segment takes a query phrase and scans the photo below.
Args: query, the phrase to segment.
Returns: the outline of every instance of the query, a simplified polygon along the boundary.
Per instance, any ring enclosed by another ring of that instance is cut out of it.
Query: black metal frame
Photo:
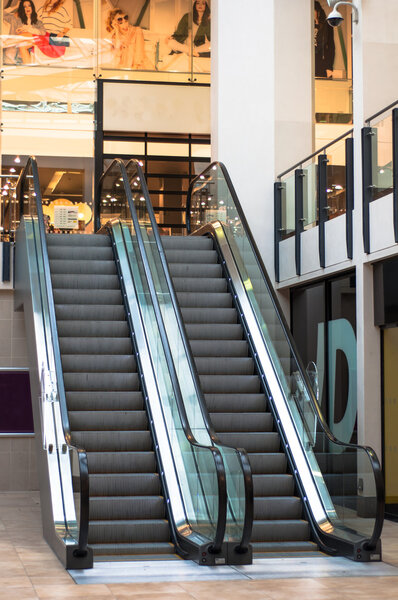
[[[325,224],[329,218],[329,208],[327,200],[327,166],[328,160],[326,154],[320,154],[318,157],[318,181],[317,185],[318,205],[318,233],[319,237],[318,241],[319,249],[319,262],[321,268],[325,268],[326,264],[325,239]]]
[[[303,169],[295,169],[295,259],[296,273],[299,277],[301,274],[301,234],[304,230],[303,201],[303,195],[304,173]]]
[[[46,291],[49,310],[50,327],[54,352],[54,358],[56,369],[59,401],[65,441],[65,449],[70,449],[77,453],[79,465],[80,481],[80,514],[78,547],[72,551],[75,558],[86,558],[90,553],[92,558],[92,552],[88,545],[89,507],[89,484],[87,454],[85,450],[72,444],[71,439],[71,433],[65,394],[56,319],[50,267],[47,247],[41,196],[37,163],[35,157],[30,157],[18,180],[17,187],[17,196],[19,200],[20,218],[24,215],[24,200],[23,195],[24,183],[31,167],[34,185],[36,206],[40,238],[39,242],[41,247]]]
[[[232,197],[241,222],[248,238],[259,267],[262,273],[275,309],[279,317],[281,326],[289,345],[291,354],[295,357],[300,375],[305,383],[310,401],[320,427],[328,440],[342,447],[364,450],[368,456],[374,473],[376,489],[376,499],[377,505],[374,528],[370,539],[362,541],[359,546],[325,533],[318,529],[315,535],[326,543],[334,543],[336,550],[340,551],[347,555],[347,551],[350,547],[350,556],[358,560],[370,559],[371,553],[378,547],[384,519],[384,483],[380,463],[372,448],[360,445],[344,443],[336,439],[325,419],[315,396],[305,368],[299,355],[296,345],[289,328],[285,317],[248,224],[227,170],[223,163],[214,162],[201,175],[206,175],[214,166],[218,166],[222,172]],[[191,184],[188,194],[187,203],[187,213],[191,208],[191,199],[193,187],[200,177],[199,175]],[[315,523],[312,517],[310,522]]]
[[[373,198],[372,165],[372,155],[373,137],[375,133],[372,127],[364,127],[361,132],[362,154],[362,182],[363,192],[362,196],[363,210],[363,238],[364,252],[368,254],[370,253],[370,203]]]
[[[393,214],[394,236],[395,243],[398,243],[398,108],[394,108],[392,112],[393,140]]]
[[[346,237],[347,259],[353,259],[353,220],[354,198],[354,141],[352,137],[348,137],[345,142],[346,162]]]
[[[145,274],[160,333],[172,384],[184,433],[191,446],[204,447],[195,440],[191,430],[185,409],[184,403],[167,336],[160,308],[147,257],[139,223],[129,183],[126,167],[120,159],[115,159],[103,176],[118,163],[123,177],[126,195],[137,238],[139,249],[144,266]],[[207,448],[211,451],[215,462],[218,484],[219,495],[218,520],[214,542],[208,548],[209,554],[217,554],[221,552],[226,528],[227,506],[227,494],[225,469],[222,457],[219,449],[213,446]],[[143,171],[138,161],[131,159],[139,175],[142,188],[142,193],[146,200],[148,210],[152,221],[155,238],[163,264],[165,260],[164,252],[157,229],[154,215],[151,205]],[[183,546],[187,547],[187,540],[177,530],[174,525],[176,537]],[[100,211],[100,200],[98,196],[97,205]],[[98,225],[100,225],[100,214],[98,210]],[[170,277],[167,270],[166,279]],[[148,411],[147,397],[145,397]],[[166,487],[164,492],[168,493]]]
[[[279,244],[281,240],[282,236],[282,183],[279,181],[274,183],[274,264],[275,278],[276,282],[280,283],[280,259]]]

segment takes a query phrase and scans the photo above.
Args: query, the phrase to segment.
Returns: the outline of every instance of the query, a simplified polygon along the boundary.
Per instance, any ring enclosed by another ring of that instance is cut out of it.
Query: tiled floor
[[[339,577],[335,577],[336,570],[314,572],[307,561],[297,561],[294,566],[296,574],[292,577],[292,572],[285,574],[283,579],[275,578],[283,573],[283,566],[272,559],[267,563],[268,579],[249,579],[210,581],[188,581],[131,583],[105,583],[77,585],[57,560],[42,538],[38,494],[34,492],[0,493],[0,600],[39,599],[55,600],[59,598],[88,600],[93,597],[99,600],[122,600],[126,598],[137,600],[212,600],[241,600],[246,597],[251,600],[352,600],[374,600],[379,599],[398,600],[398,524],[387,522],[383,536],[383,554],[385,562],[397,567],[397,575],[375,575],[375,567],[388,574],[396,572],[387,565],[377,564],[364,565],[363,576],[355,569],[360,566],[348,560],[343,569],[341,559],[333,565],[340,565]],[[265,568],[257,563],[250,573],[262,576],[257,570]],[[332,564],[327,558],[324,564]],[[316,561],[325,560],[316,557]]]

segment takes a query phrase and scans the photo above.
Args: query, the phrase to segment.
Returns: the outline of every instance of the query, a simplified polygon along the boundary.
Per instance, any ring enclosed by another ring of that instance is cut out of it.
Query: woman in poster
[[[179,22],[176,30],[173,35],[168,38],[167,42],[173,53],[184,53],[188,55],[192,54],[196,57],[210,57],[210,9],[206,0],[195,0],[193,4],[192,27],[192,34],[190,31],[190,14],[186,13]],[[191,35],[193,40],[193,47],[191,50]]]
[[[41,8],[39,8],[38,13],[39,19],[43,22],[46,32],[55,37],[64,37],[72,27],[72,20],[67,10],[64,5],[66,0],[46,0]]]
[[[326,15],[319,1],[316,0],[314,7],[314,33],[315,55],[315,77],[330,78],[333,76],[333,71],[335,55],[334,28],[330,27],[326,19]]]
[[[45,31],[43,23],[38,18],[35,6],[32,0],[21,0],[17,8],[16,15],[4,13],[4,19],[10,26],[9,35],[17,35],[26,38],[26,40],[16,45],[17,53],[14,53],[14,58],[13,62],[18,62],[18,52],[23,65],[31,63],[34,58],[34,36],[43,35]]]
[[[129,21],[129,17],[123,10],[116,8],[109,12],[106,24],[106,29],[111,35],[111,39],[113,55],[113,66],[116,68],[126,68],[144,70],[153,70],[154,66],[147,57],[145,53],[143,32],[141,28],[130,25]]]

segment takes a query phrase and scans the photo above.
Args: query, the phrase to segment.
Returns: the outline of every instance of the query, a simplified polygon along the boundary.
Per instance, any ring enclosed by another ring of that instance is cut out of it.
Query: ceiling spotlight
[[[14,160],[15,163],[19,164],[21,161],[20,157],[18,156],[20,155],[17,155]]]

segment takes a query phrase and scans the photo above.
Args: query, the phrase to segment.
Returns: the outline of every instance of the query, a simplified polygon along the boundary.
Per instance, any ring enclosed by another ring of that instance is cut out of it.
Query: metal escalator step
[[[255,497],[276,496],[290,496],[294,495],[294,490],[295,484],[292,475],[288,474],[276,474],[253,474],[253,483],[254,495]]]
[[[97,410],[142,410],[144,407],[144,400],[141,391],[85,391],[73,391],[66,392],[66,397],[68,409],[73,411],[84,410],[96,411]]]
[[[119,373],[115,372],[111,373],[70,373],[64,372],[64,382],[66,391],[138,391],[140,386],[140,379],[138,373]]]
[[[59,340],[61,355],[73,355],[78,354],[81,356],[86,354],[90,355],[94,354],[101,355],[115,355],[132,354],[132,345],[129,337],[117,337],[113,338],[109,337],[105,338],[93,337],[86,338],[82,337],[60,337]]]
[[[227,445],[239,448],[244,448],[248,453],[253,452],[277,452],[280,447],[280,439],[278,433],[274,432],[265,432],[257,433],[259,432],[230,433],[224,432],[219,435],[220,440]]]
[[[95,319],[97,321],[122,321],[126,319],[126,315],[124,306],[120,304],[112,305],[108,305],[102,304],[98,305],[62,304],[56,304],[56,317],[60,320],[91,320]]]
[[[300,498],[292,496],[284,497],[286,496],[278,497],[258,497],[254,498],[254,520],[274,520],[301,519],[302,513],[302,502]]]
[[[111,246],[111,241],[109,235],[95,234],[80,234],[76,235],[56,234],[46,234],[47,246],[63,246],[76,247],[99,246]]]
[[[213,263],[214,264],[218,262],[218,256],[216,251],[212,249],[197,249],[185,248],[183,252],[179,249],[168,248],[166,251],[167,260],[169,264],[200,264],[200,265]]]
[[[50,269],[52,275],[58,274],[61,275],[117,275],[116,265],[112,255],[109,260],[104,260],[86,259],[82,260],[75,259],[71,259],[70,260],[66,250],[65,255],[62,259],[56,259],[52,258],[50,261]]]
[[[93,275],[81,274],[74,274],[70,275],[60,274],[55,274],[51,277],[53,288],[59,289],[74,289],[97,290],[111,289],[116,290],[120,290],[119,280],[117,275],[105,275],[97,274]]]
[[[89,544],[96,543],[122,543],[165,542],[170,541],[170,531],[168,522],[164,519],[147,519],[143,520],[119,520],[89,521],[89,533],[88,538]]]
[[[121,556],[132,557],[141,556],[139,557],[170,555],[176,552],[174,545],[170,542],[163,543],[128,543],[124,544],[120,543],[110,544],[90,544],[91,547],[95,556]]]
[[[249,352],[248,343],[244,340],[229,340],[227,344],[224,340],[192,340],[191,345],[192,351],[196,362],[199,357],[248,357]]]
[[[212,278],[216,278],[221,277],[222,273],[221,264],[207,264],[203,265],[195,264],[192,265],[188,264],[183,264],[173,263],[169,265],[169,270],[172,277],[181,277]]]
[[[228,357],[221,356],[217,357],[195,357],[195,361],[197,369],[199,375],[253,375],[254,371],[254,360],[250,357]]]
[[[112,355],[99,354],[87,355],[89,354],[62,355],[62,364],[64,372],[72,373],[72,372],[95,373],[112,373],[116,372],[123,373],[131,373],[136,371],[136,362],[134,357],[131,353],[126,355],[110,354]]]
[[[205,289],[210,293],[221,293],[227,291],[227,283],[225,279],[220,277],[203,278],[193,277],[173,277],[173,282],[176,293],[191,292],[189,293],[197,292],[202,293]]]
[[[235,308],[201,308],[200,310],[195,308],[182,308],[181,312],[185,323],[192,324],[200,323],[206,325],[215,323],[224,324],[237,324],[237,313]]]
[[[276,453],[250,453],[248,456],[252,471],[253,474],[268,474],[277,473],[281,474],[286,473],[287,467],[287,462],[286,455],[282,452],[278,452]]]
[[[213,250],[213,241],[211,238],[203,236],[163,236],[161,240],[167,256],[169,250],[199,250]]]
[[[133,431],[142,431],[148,427],[148,421],[146,411],[122,411],[111,410],[107,411],[69,411],[69,418],[71,431]]]
[[[119,473],[139,473],[156,472],[156,463],[154,451],[147,451],[145,452],[87,452],[88,468],[90,474]]]
[[[195,324],[185,323],[185,329],[190,340],[243,340],[243,329],[241,324],[222,324],[217,323],[207,324]]]
[[[48,245],[48,253],[50,261],[61,259],[73,260],[80,261],[82,258],[82,250],[81,246],[70,246],[66,247],[61,245]],[[84,249],[84,257],[85,261],[94,260],[100,261],[113,260],[113,253],[111,245],[107,246],[86,246]]]
[[[301,541],[310,539],[310,528],[308,522],[303,520],[292,519],[290,520],[255,520],[253,523],[252,538],[252,542],[293,541]]]
[[[94,521],[125,520],[165,519],[165,504],[163,496],[134,496],[112,497],[103,497],[99,496],[90,498],[90,523]]]
[[[211,420],[217,433],[230,432],[268,432],[273,430],[273,418],[271,414],[267,412],[256,413],[252,412],[246,413],[242,411],[241,413],[211,413]]]
[[[225,292],[224,293],[204,292],[190,291],[188,292],[177,292],[177,296],[180,306],[184,308],[194,308],[198,309],[207,308],[232,308],[232,299],[230,294]]]
[[[251,393],[247,394],[243,393],[217,394],[213,394],[207,393],[205,397],[206,404],[209,412],[213,414],[219,412],[234,412],[239,413],[243,411],[246,412],[261,412],[267,410],[267,400],[264,394],[260,393]]]
[[[72,438],[73,444],[82,448],[89,452],[114,452],[137,451],[143,451],[152,450],[152,439],[149,431],[137,431],[133,432],[127,431],[72,431]]]
[[[265,554],[276,554],[291,553],[293,554],[309,552],[317,552],[317,545],[310,541],[282,541],[280,542],[251,542],[253,551],[253,554],[260,558]]]
[[[260,389],[260,381],[257,375],[227,375],[223,376],[217,375],[201,375],[200,380],[204,394],[210,393],[214,394],[221,393],[259,393]]]
[[[128,338],[130,337],[128,325],[126,321],[97,321],[59,320],[57,322],[58,334],[61,337],[101,337],[105,338],[110,337],[124,337]]]
[[[89,474],[90,493],[90,497],[101,496],[110,496],[114,497],[123,496],[159,496],[161,493],[159,477],[157,473],[130,473],[126,474]]]
[[[58,289],[53,286],[53,295],[55,304],[62,304],[97,305],[101,304],[112,305],[122,305],[123,301],[120,289],[97,289],[94,295],[91,289],[68,289],[64,288]]]

